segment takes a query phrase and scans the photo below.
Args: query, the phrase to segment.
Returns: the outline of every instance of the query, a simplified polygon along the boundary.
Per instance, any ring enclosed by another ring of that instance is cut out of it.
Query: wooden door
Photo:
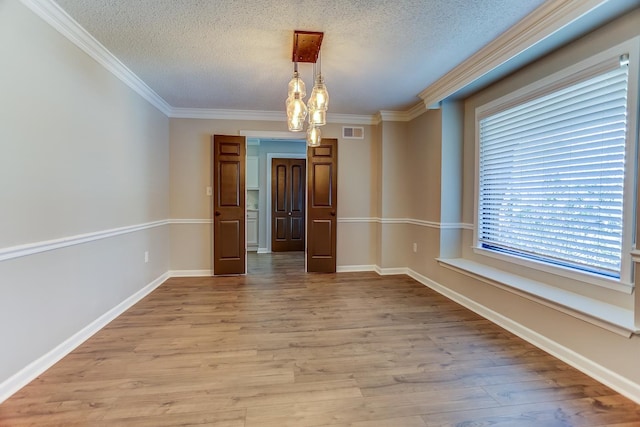
[[[213,204],[214,244],[214,275],[245,274],[246,243],[245,238],[245,171],[246,155],[245,137],[239,136],[214,135],[213,154],[213,176],[214,200]]]
[[[304,251],[305,247],[305,183],[306,171],[304,159],[285,159],[273,158],[272,163],[272,175],[271,179],[272,187],[272,251],[276,252],[287,251]]]
[[[321,145],[317,147],[309,147],[308,152],[308,189],[307,232],[307,272],[336,272],[336,266],[337,180],[337,139],[322,139]]]

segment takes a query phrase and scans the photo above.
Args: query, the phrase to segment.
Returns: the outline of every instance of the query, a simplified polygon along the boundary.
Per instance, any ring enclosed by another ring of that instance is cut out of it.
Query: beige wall
[[[378,145],[379,149],[379,194],[378,213],[382,221],[378,227],[378,240],[380,247],[377,253],[377,266],[384,270],[401,268],[405,266],[408,249],[408,238],[407,229],[401,221],[409,216],[411,190],[409,186],[409,143],[406,122],[400,122],[384,121],[378,125],[380,129]]]
[[[383,272],[397,272],[404,269],[442,287],[443,291],[456,293],[470,305],[478,307],[537,342],[563,349],[564,355],[597,374],[601,373],[629,390],[640,387],[640,373],[637,362],[640,351],[640,340],[638,336],[628,339],[587,322],[512,293],[442,267],[435,261],[437,257],[464,257],[517,274],[526,275],[526,269],[489,259],[481,259],[471,251],[473,232],[466,226],[474,221],[475,137],[474,111],[476,107],[535,81],[600,51],[640,34],[640,11],[637,10],[476,94],[463,102],[445,102],[439,111],[427,111],[408,123],[384,122],[379,126],[380,168],[379,186],[382,190],[379,202],[379,215],[384,219],[378,227],[380,245],[376,259]],[[590,296],[627,308],[633,308],[633,296],[604,289],[590,290]],[[531,272],[532,278],[579,293],[584,291],[584,284],[542,272]],[[384,218],[408,218],[410,223],[385,223]],[[412,251],[413,243],[417,243],[417,252]]]
[[[0,1],[0,189],[0,254],[6,255],[0,262],[0,396],[3,382],[12,377],[168,270],[168,226],[158,226],[66,247],[41,252],[44,243],[86,234],[95,237],[95,233],[162,220],[168,218],[168,119],[119,80],[16,0]],[[26,244],[34,254],[16,257],[7,255]],[[144,262],[144,251],[150,254],[149,263]]]
[[[429,110],[408,123],[408,166],[407,170],[408,178],[404,185],[408,187],[409,192],[408,201],[409,207],[407,217],[414,219],[435,222],[440,222],[441,200],[445,193],[441,194],[441,186],[442,128],[441,124],[442,118],[442,110]]]
[[[286,132],[286,122],[201,119],[170,119],[170,211],[172,220],[194,219],[203,221],[186,224],[171,224],[171,271],[210,272],[212,268],[211,251],[211,224],[205,222],[211,220],[211,198],[206,195],[206,187],[212,185],[211,135],[218,134],[238,135],[242,131]],[[375,139],[372,133],[373,126],[365,126],[365,138],[361,140],[341,139],[342,124],[331,123],[322,128],[324,138],[338,138],[338,213],[339,229],[337,246],[338,266],[353,265],[375,265],[376,232],[372,233],[369,218],[375,217],[378,203],[377,181],[379,172],[374,168],[377,157]],[[261,163],[261,187],[266,177],[266,163]],[[261,215],[260,229],[265,230],[264,216]],[[260,232],[261,239],[266,237]]]
[[[628,383],[640,387],[640,371],[637,363],[640,352],[640,337],[625,338],[588,323],[482,282],[440,267],[431,272],[428,265],[414,269],[466,298],[491,310],[504,318],[530,330],[541,341],[549,340],[565,347],[575,360],[593,362],[603,369],[620,376],[619,384]],[[635,11],[550,55],[467,99],[464,106],[464,136],[460,194],[461,198],[461,220],[467,223],[473,223],[475,164],[474,112],[476,107],[538,80],[603,50],[640,34],[640,9]],[[451,236],[463,257],[560,287],[579,293],[587,293],[585,285],[577,281],[535,271],[478,256],[471,251],[473,231],[464,229],[461,238]],[[588,293],[595,298],[628,308],[633,307],[633,297],[604,289],[590,289]],[[435,160],[424,159],[430,167],[436,167]],[[441,245],[447,244],[442,229]],[[455,208],[449,212],[455,217]],[[442,171],[443,180],[447,171]],[[443,117],[443,126],[447,125]],[[443,145],[447,142],[443,136]]]
[[[465,100],[464,127],[464,146],[463,150],[464,162],[462,215],[466,222],[474,223],[474,179],[476,175],[475,162],[475,108],[539,80],[604,50],[640,34],[640,9],[623,17],[553,53],[531,65]],[[465,238],[470,244],[461,245],[462,256],[517,274],[544,281],[577,293],[597,293],[598,298],[619,306],[630,307],[633,302],[631,297],[622,293],[604,292],[584,286],[581,282],[502,262],[475,254],[472,250],[472,230],[465,230]]]
[[[174,223],[35,254],[0,261],[0,335],[4,351],[0,352],[0,384],[164,273],[171,271],[210,272],[211,266],[211,200],[205,189],[211,185],[211,135],[219,134],[237,135],[239,131],[286,131],[284,122],[229,120],[169,119],[15,0],[0,1],[0,169],[0,253],[8,248],[169,219]],[[472,233],[458,223],[473,223],[474,149],[473,111],[475,107],[563,68],[595,52],[640,33],[640,11],[636,11],[477,94],[462,103],[445,103],[441,110],[427,111],[410,122],[387,122],[365,127],[365,140],[341,140],[341,123],[323,127],[324,137],[339,138],[338,197],[338,267],[376,266],[388,272],[412,270],[516,323],[639,385],[640,377],[636,359],[640,351],[639,338],[626,339],[585,322],[481,282],[440,267],[435,260],[439,256],[475,257],[470,250]],[[631,299],[603,296],[618,305],[629,306]],[[553,283],[578,290],[579,284]],[[143,252],[150,252],[150,263],[143,263]],[[563,281],[543,274],[541,280]]]
[[[426,225],[406,224],[409,240],[405,243],[407,256],[406,263],[407,267],[422,274],[429,274],[434,271],[437,266],[435,259],[439,254],[439,229],[441,205],[444,194],[441,190],[442,184],[442,154],[443,150],[442,137],[442,110],[428,110],[407,124],[408,132],[409,170],[408,168],[409,179],[406,184],[410,188],[409,213],[408,218],[422,222]],[[412,251],[415,243],[416,251]]]
[[[409,171],[410,167],[409,144],[406,122],[394,122],[386,121],[378,125],[382,127],[381,138],[381,201],[380,217],[385,218],[404,218],[409,215],[411,192],[409,186],[410,178]]]
[[[382,147],[383,135],[382,131],[383,127],[382,123],[372,128],[373,137],[374,155],[372,160],[372,164],[377,172],[375,179],[376,202],[375,217],[378,218],[382,217],[382,206],[383,202],[382,193],[383,180],[382,167]],[[377,242],[375,253],[375,265],[380,266],[382,265],[382,245],[381,241],[383,226],[381,223],[377,222],[375,226]]]

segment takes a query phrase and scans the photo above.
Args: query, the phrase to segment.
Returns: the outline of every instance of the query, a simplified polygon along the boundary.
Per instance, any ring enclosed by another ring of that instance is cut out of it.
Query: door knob
[[[293,213],[289,212],[288,215],[291,216],[292,214]]]
[[[220,216],[221,214],[221,212],[217,211],[215,211],[215,216]]]
[[[332,216],[336,216],[336,212],[335,211],[331,211],[330,214]]]

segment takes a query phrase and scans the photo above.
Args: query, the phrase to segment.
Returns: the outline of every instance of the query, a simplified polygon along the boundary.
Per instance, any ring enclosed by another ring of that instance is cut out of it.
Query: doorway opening
[[[276,252],[259,254],[256,252],[248,252],[247,257],[247,275],[268,275],[270,274],[281,275],[293,272],[298,273],[305,270],[305,251],[298,251],[296,252]]]
[[[286,217],[291,212],[292,222],[297,226],[299,231],[294,235],[294,240],[302,238],[301,242],[294,252],[285,252],[275,252],[272,243],[272,237],[278,234],[272,229],[277,215],[272,214],[275,206],[273,199],[274,193],[272,179],[274,174],[273,165],[273,159],[281,159],[306,162],[307,146],[305,140],[287,138],[286,134],[271,132],[266,132],[262,134],[251,132],[247,137],[247,159],[255,158],[255,161],[247,161],[246,177],[258,175],[256,186],[251,189],[247,188],[247,201],[252,200],[252,209],[247,211],[248,230],[255,227],[256,231],[251,233],[247,232],[247,274],[267,274],[271,272],[284,270],[295,271],[306,271],[304,240],[306,236],[302,227],[306,224],[306,216],[292,209],[286,209]],[[306,191],[306,172],[298,175],[299,185]],[[291,220],[281,218],[276,221],[281,227]],[[306,208],[306,195],[296,201]],[[254,233],[256,237],[254,241],[249,240]],[[247,182],[256,182],[253,178]],[[294,136],[299,139],[299,134]],[[251,168],[257,169],[252,172]]]
[[[338,140],[334,138],[323,138],[319,145],[308,148],[305,141],[295,140],[291,137],[267,139],[263,140],[246,132],[241,131],[239,136],[247,139],[247,151],[241,155],[243,160],[235,162],[233,170],[237,171],[235,184],[229,188],[241,190],[233,194],[241,194],[242,206],[244,210],[248,188],[245,184],[249,175],[245,168],[245,164],[251,164],[248,156],[253,156],[252,162],[258,164],[258,182],[255,189],[258,194],[258,214],[253,217],[254,225],[248,226],[248,210],[245,209],[244,225],[240,226],[236,223],[236,228],[242,231],[242,236],[235,247],[241,246],[242,255],[234,253],[236,257],[244,259],[243,268],[237,270],[236,274],[245,274],[254,269],[247,265],[249,261],[257,260],[259,255],[272,254],[278,250],[274,243],[279,237],[279,233],[283,228],[274,228],[273,224],[279,221],[286,224],[286,220],[278,217],[271,207],[279,202],[273,194],[279,190],[273,190],[272,178],[279,163],[273,163],[273,159],[304,159],[307,163],[286,161],[287,168],[293,164],[300,169],[304,163],[306,172],[298,171],[297,189],[305,188],[305,196],[299,191],[298,202],[304,198],[305,203],[298,203],[301,212],[304,205],[304,212],[296,220],[300,226],[304,222],[304,232],[299,226],[297,235],[300,241],[304,233],[304,241],[300,255],[304,262],[300,264],[302,271],[336,273],[337,255],[337,192]],[[256,255],[249,260],[247,254],[248,238],[244,234],[245,228],[256,230],[257,234],[252,241],[258,241]],[[222,212],[215,211],[214,223],[228,222]],[[214,241],[226,240],[225,234],[214,233]],[[281,210],[293,218],[293,210],[289,208]],[[222,182],[218,179],[217,193]],[[252,140],[257,140],[257,144],[252,144]],[[260,146],[251,148],[251,144]],[[272,255],[271,260],[277,259]],[[267,147],[271,143],[276,145]]]

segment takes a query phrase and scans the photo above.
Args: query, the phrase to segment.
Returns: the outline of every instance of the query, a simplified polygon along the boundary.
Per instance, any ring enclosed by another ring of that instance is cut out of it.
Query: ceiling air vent
[[[364,139],[364,128],[362,127],[342,127],[342,134],[343,138],[348,139]]]

